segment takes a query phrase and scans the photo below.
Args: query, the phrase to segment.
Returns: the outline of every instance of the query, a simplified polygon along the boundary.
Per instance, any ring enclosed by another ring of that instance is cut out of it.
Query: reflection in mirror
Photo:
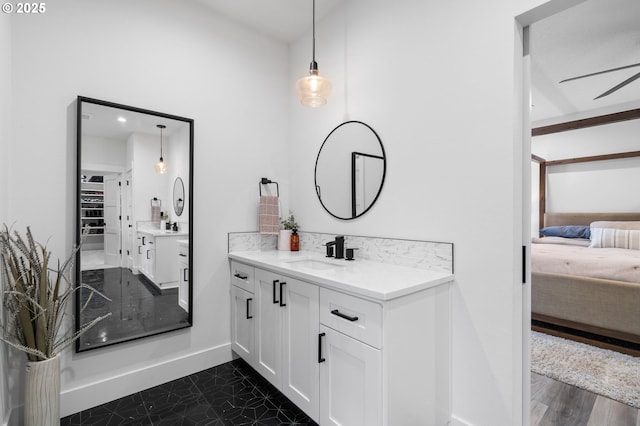
[[[386,160],[384,148],[378,135],[371,127],[361,121],[349,121],[341,124],[331,131],[323,143],[318,154],[315,169],[315,182],[317,195],[323,207],[334,217],[345,220],[353,219],[362,215],[370,209],[377,199],[383,186],[386,170]]]
[[[189,202],[193,191],[192,178],[193,120],[171,115],[84,97],[77,97],[77,161],[78,181],[77,204],[77,243],[83,242],[76,260],[76,280],[96,289],[111,299],[92,298],[81,289],[76,294],[76,328],[107,312],[113,314],[92,328],[77,341],[75,350],[79,352],[192,326],[192,307],[191,286],[192,256],[189,240],[192,218]],[[174,196],[179,179],[182,195],[180,214],[175,208]],[[160,155],[170,167],[162,175],[154,170]]]
[[[183,180],[179,177],[177,177],[174,183],[173,192],[173,203],[174,211],[177,216],[181,216],[184,208],[185,198]]]

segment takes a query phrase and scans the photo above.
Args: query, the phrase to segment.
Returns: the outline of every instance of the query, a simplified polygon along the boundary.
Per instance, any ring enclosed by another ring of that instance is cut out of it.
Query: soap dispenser
[[[293,251],[299,251],[300,242],[300,238],[297,232],[297,229],[294,228],[290,237],[290,250]]]

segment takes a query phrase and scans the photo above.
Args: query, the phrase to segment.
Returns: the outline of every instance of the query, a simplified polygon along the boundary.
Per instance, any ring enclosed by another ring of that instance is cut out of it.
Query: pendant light
[[[160,136],[161,148],[159,161],[155,164],[155,169],[157,173],[162,174],[166,173],[168,169],[168,164],[164,161],[163,156],[163,150],[162,152],[163,142],[162,133],[166,126],[161,124],[156,125],[160,130]]]
[[[315,59],[315,0],[313,0],[313,4],[312,49],[312,61],[310,65],[310,69],[308,75],[299,79],[296,84],[297,92],[302,104],[309,107],[315,108],[326,104],[332,88],[331,83],[329,80],[319,75],[318,70],[318,65]]]

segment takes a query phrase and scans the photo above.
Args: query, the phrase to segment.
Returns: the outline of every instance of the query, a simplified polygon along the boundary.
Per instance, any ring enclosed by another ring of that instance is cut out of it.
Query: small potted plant
[[[84,284],[74,285],[68,275],[79,247],[75,248],[69,258],[61,265],[59,260],[55,269],[49,262],[51,254],[45,245],[35,242],[28,226],[25,239],[16,231],[12,232],[6,225],[0,231],[0,268],[2,272],[2,301],[4,313],[0,323],[1,332],[0,340],[10,346],[26,353],[28,359],[25,380],[24,424],[41,426],[50,425],[59,425],[60,377],[60,360],[59,353],[77,340],[87,330],[110,314],[105,314],[81,326],[79,330],[73,330],[68,326],[74,323],[65,318],[68,314],[68,303],[73,300],[75,292],[82,288],[90,291],[90,298],[96,294],[108,300],[111,300],[91,287]]]
[[[292,212],[290,211],[289,217],[281,221],[284,229],[280,231],[278,242],[278,250],[291,250],[295,251],[299,250],[299,237],[297,233],[299,227]],[[292,245],[292,240],[296,240],[296,244]]]

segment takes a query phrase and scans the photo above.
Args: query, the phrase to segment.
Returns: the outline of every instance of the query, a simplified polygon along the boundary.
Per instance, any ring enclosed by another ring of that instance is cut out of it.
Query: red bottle
[[[300,238],[298,234],[297,233],[297,229],[293,229],[290,238],[290,250],[293,251],[299,251],[300,242]]]

